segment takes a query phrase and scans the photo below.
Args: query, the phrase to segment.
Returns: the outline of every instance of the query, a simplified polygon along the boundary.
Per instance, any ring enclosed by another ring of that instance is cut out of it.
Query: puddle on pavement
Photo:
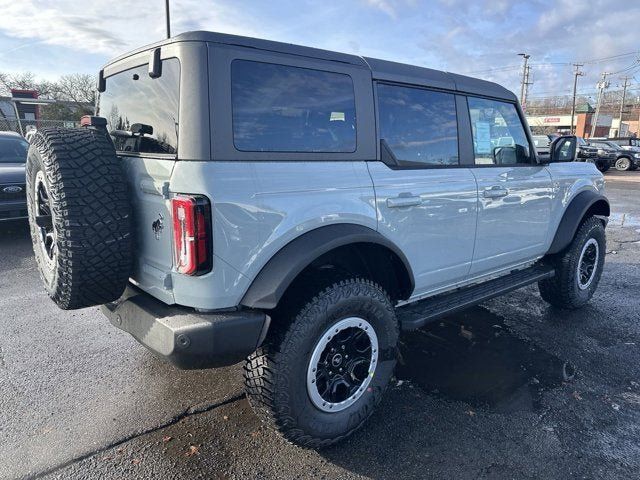
[[[626,213],[617,213],[613,212],[609,218],[609,222],[613,225],[636,228],[634,227],[640,227],[640,218]]]
[[[417,331],[403,333],[400,346],[401,360],[398,365],[396,375],[399,380],[407,380],[423,389],[429,393],[464,402],[476,407],[483,407],[500,412],[523,411],[535,411],[539,409],[543,391],[557,387],[573,378],[575,371],[571,364],[513,335],[500,317],[481,307],[476,307],[433,323]]]

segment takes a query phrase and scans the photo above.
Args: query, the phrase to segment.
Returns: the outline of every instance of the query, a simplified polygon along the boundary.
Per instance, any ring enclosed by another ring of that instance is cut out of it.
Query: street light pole
[[[170,9],[169,0],[165,0],[165,7],[166,27],[166,37],[169,39],[171,37],[170,28]]]
[[[575,123],[576,98],[578,76],[582,76],[585,74],[579,71],[580,67],[584,64],[573,64],[575,67],[574,77],[573,96],[572,104],[571,123],[570,134],[574,135],[575,131],[574,129]]]

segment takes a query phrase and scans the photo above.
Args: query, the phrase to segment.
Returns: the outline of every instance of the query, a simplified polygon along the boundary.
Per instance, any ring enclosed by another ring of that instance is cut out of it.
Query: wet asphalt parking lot
[[[541,300],[534,285],[402,336],[401,360],[396,377],[382,404],[364,428],[342,444],[319,452],[291,446],[262,426],[251,411],[241,389],[240,366],[208,371],[180,371],[158,360],[126,334],[111,327],[96,308],[66,312],[57,309],[43,291],[33,261],[27,226],[22,221],[0,226],[0,478],[345,478],[394,478],[518,479],[541,478],[629,479],[640,477],[640,172],[612,172],[605,175],[613,213],[608,232],[607,262],[599,288],[589,307],[573,312],[554,311]]]

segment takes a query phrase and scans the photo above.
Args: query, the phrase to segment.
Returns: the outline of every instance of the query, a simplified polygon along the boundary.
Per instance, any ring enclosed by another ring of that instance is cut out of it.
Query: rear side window
[[[162,60],[162,75],[157,78],[150,78],[147,64],[121,72],[106,79],[106,91],[100,94],[98,110],[98,114],[107,119],[107,126],[117,150],[123,152],[159,154],[177,154],[180,64],[177,58]]]
[[[356,115],[354,89],[351,77],[345,74],[288,66],[243,60],[234,60],[231,68],[232,90],[233,132],[235,148],[241,151],[262,152],[354,152],[356,148]]]
[[[472,127],[475,158],[475,165],[504,165],[527,164],[532,163],[529,144],[524,128],[514,104],[492,100],[472,97],[468,97],[468,102]]]
[[[377,89],[379,110],[380,138],[385,140],[398,161],[429,165],[458,165],[458,140],[455,98],[453,94],[431,91],[417,88],[380,84]]]

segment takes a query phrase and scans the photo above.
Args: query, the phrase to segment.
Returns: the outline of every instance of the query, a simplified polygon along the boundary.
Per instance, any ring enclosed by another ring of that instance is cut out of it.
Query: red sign
[[[545,123],[559,123],[560,121],[560,117],[545,117],[543,121]]]

